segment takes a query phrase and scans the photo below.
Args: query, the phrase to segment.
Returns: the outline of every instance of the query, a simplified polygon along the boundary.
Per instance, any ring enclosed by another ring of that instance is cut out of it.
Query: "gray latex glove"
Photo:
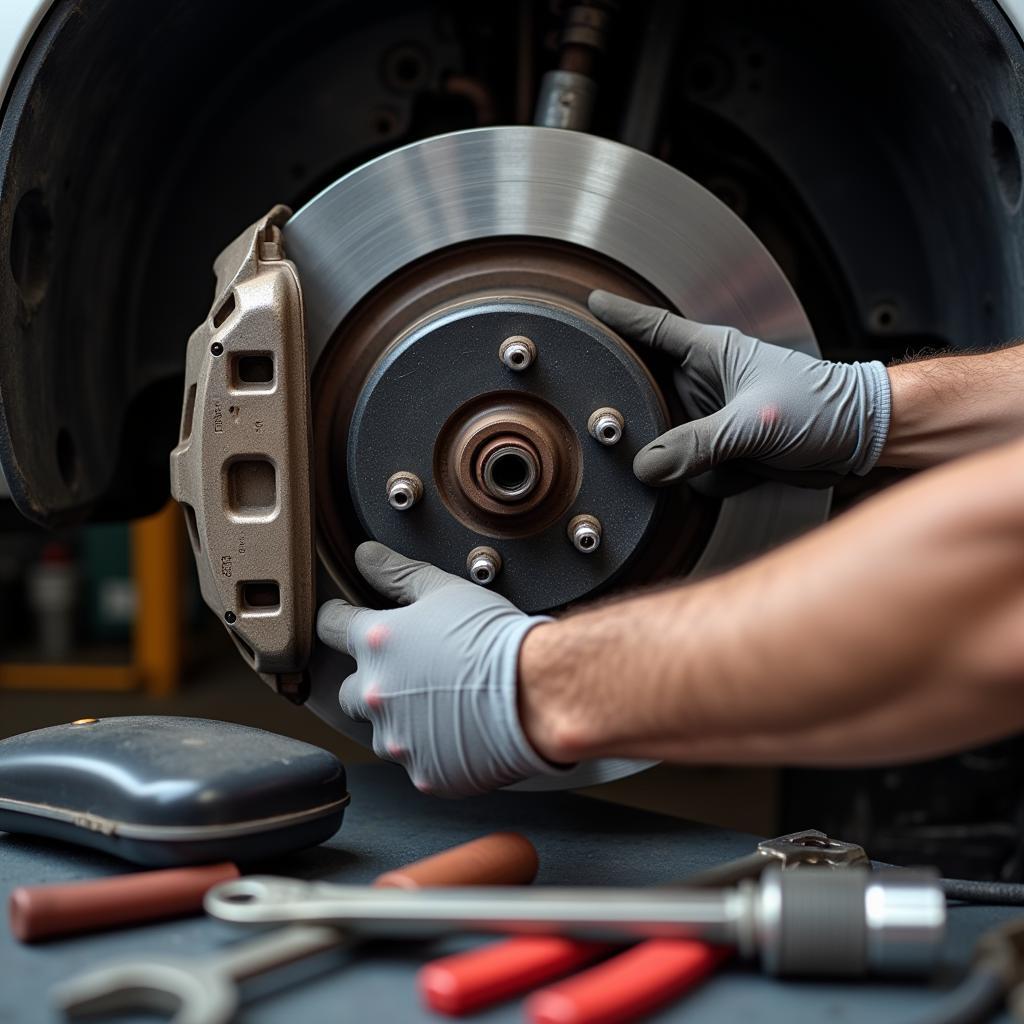
[[[593,291],[588,306],[597,317],[629,341],[642,342],[663,351],[677,361],[675,382],[688,420],[649,443],[634,456],[634,472],[641,481],[657,487],[700,475],[722,466],[811,486],[828,486],[845,474],[865,474],[877,463],[889,429],[891,398],[888,374],[882,362],[834,363],[751,338],[732,328],[705,325],[602,291]]]
[[[318,612],[317,631],[322,642],[355,658],[358,670],[344,681],[340,694],[341,709],[351,717],[372,722],[377,756],[402,763],[419,790],[449,797],[477,794],[537,775],[562,771],[536,754],[520,726],[517,704],[518,654],[527,631],[548,618],[527,616],[501,595],[425,563],[409,559],[376,542],[365,542],[354,553],[359,571],[377,591],[405,607],[382,611],[358,608],[338,599],[326,602]]]

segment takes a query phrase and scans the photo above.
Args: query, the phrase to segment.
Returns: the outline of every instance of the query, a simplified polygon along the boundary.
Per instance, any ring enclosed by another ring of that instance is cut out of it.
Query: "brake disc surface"
[[[342,177],[295,214],[284,228],[286,250],[299,269],[306,305],[310,365],[313,376],[346,319],[366,299],[409,266],[450,248],[500,238],[549,240],[604,257],[627,269],[695,321],[730,325],[767,341],[818,355],[810,324],[784,275],[752,232],[723,204],[696,182],[655,158],[611,141],[586,134],[534,127],[498,127],[439,136],[388,153]],[[739,562],[825,520],[830,493],[767,483],[724,501],[694,571],[704,574]],[[308,706],[338,730],[369,746],[372,729],[345,717],[338,703],[338,686],[351,670],[350,660],[318,644],[311,666],[312,690]],[[565,776],[527,781],[522,788],[575,788],[623,777],[653,762],[605,758],[583,764]],[[318,600],[357,596],[337,571],[328,572],[322,563],[318,571]],[[624,700],[631,682],[623,679]]]

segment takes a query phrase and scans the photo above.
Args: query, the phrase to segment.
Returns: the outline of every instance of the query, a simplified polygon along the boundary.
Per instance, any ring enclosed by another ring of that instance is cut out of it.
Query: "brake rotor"
[[[824,520],[829,494],[768,483],[712,506],[681,489],[659,493],[640,487],[629,470],[633,454],[672,419],[672,389],[661,385],[666,367],[646,369],[638,353],[587,313],[585,296],[595,286],[672,307],[702,322],[729,324],[771,342],[818,354],[810,325],[785,277],[755,236],[725,205],[688,177],[650,156],[593,135],[533,127],[501,127],[438,136],[386,154],[346,175],[307,204],[285,225],[285,245],[302,279],[312,375],[320,601],[338,595],[360,601],[370,600],[353,567],[351,551],[367,535],[465,576],[467,554],[481,544],[500,549],[502,568],[491,585],[531,611],[567,603],[617,581],[716,570],[740,561]],[[371,727],[349,721],[338,705],[338,685],[352,668],[349,660],[319,644],[313,660],[310,708],[336,728],[369,746]],[[651,763],[613,759],[585,763],[567,775],[524,783],[526,788],[572,788],[620,778]],[[590,412],[611,405],[624,416],[623,437],[614,447],[601,445],[587,430]],[[387,503],[387,483],[397,472],[415,476],[423,492],[415,507],[400,511]],[[581,516],[603,520],[602,544],[593,554],[572,546],[565,528]],[[499,348],[510,337],[527,337],[535,345],[536,363],[520,374],[501,362]]]

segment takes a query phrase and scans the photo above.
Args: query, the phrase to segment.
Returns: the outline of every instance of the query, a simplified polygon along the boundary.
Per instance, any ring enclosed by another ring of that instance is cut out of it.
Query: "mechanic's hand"
[[[407,607],[382,611],[354,607],[339,599],[326,602],[318,612],[317,631],[322,642],[357,659],[357,671],[345,680],[340,693],[341,709],[351,717],[372,722],[377,755],[403,764],[420,790],[450,797],[480,793],[537,775],[565,770],[544,760],[531,746],[520,725],[517,703],[518,652],[527,631],[548,619],[527,616],[501,595],[423,562],[411,560],[378,543],[366,541],[356,549],[358,570],[378,592]]]
[[[598,318],[630,341],[644,342],[678,360],[675,382],[689,422],[670,430],[641,449],[634,458],[634,474],[645,483],[658,486],[697,476],[729,462],[730,467],[803,485],[828,486],[843,474],[865,474],[877,463],[888,434],[891,398],[888,374],[882,362],[837,364],[752,338],[728,327],[706,326],[601,290],[589,295],[589,308]]]

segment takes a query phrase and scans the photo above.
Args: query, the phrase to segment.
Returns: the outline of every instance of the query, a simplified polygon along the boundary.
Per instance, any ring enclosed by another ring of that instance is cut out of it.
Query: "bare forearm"
[[[1024,446],[1018,443],[915,479],[808,536],[734,572],[698,584],[645,595],[588,611],[534,630],[524,644],[519,668],[524,728],[543,755],[561,762],[591,756],[655,756],[674,759],[849,764],[925,756],[1008,732],[1024,724],[1024,700],[1006,698],[1024,672]]]
[[[888,368],[892,397],[892,410],[888,437],[878,465],[900,468],[923,468],[1005,442],[1024,434],[1024,344],[989,353],[936,358],[895,365]]]

